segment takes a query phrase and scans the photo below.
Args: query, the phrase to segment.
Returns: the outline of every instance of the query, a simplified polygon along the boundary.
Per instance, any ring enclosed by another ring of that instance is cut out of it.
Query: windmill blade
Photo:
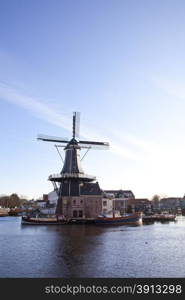
[[[73,115],[73,138],[78,137],[79,137],[79,133],[80,121],[80,113],[78,112],[74,112]]]
[[[38,141],[39,140],[51,142],[67,143],[68,143],[69,139],[68,141],[68,138],[63,138],[59,137],[51,136],[40,134],[37,136]]]
[[[102,146],[94,145],[88,145],[82,144],[82,145],[78,143],[78,145],[79,145],[81,149],[90,149],[88,150],[92,149],[103,150],[107,150],[108,148],[108,146],[104,146],[100,145]],[[55,147],[61,148],[59,147],[64,148],[67,146],[65,145],[55,145]]]
[[[108,146],[91,145],[87,144],[89,145],[83,144],[79,144],[78,142],[78,146],[79,145],[81,149],[90,149],[88,150],[93,149],[97,149],[104,150],[108,149]],[[56,143],[55,147],[60,148],[65,148],[66,146],[67,145],[57,144]]]
[[[82,148],[98,149],[103,149],[101,150],[105,149],[105,150],[109,148],[109,143],[107,142],[102,142],[86,141],[79,141],[79,146]]]
[[[83,149],[87,149],[92,150],[90,149],[97,150],[108,150],[109,148],[109,146],[101,145],[89,145],[81,144],[83,145],[79,144],[80,148]]]
[[[109,148],[109,146],[105,145],[92,145],[86,144],[88,145],[82,144],[79,143],[80,148],[85,149],[101,150],[108,150]]]
[[[79,143],[83,144],[92,145],[105,146],[109,146],[109,143],[107,142],[103,142],[89,141],[79,141]]]

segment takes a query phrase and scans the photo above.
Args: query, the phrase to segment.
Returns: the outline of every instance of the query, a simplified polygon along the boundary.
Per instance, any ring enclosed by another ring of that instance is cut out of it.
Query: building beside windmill
[[[55,191],[58,197],[56,211],[56,215],[62,215],[69,219],[73,219],[77,220],[80,219],[91,220],[97,217],[102,212],[104,204],[104,194],[94,176],[89,175],[84,172],[81,165],[80,150],[82,149],[86,149],[86,153],[91,149],[107,149],[110,144],[103,142],[84,141],[76,139],[79,135],[79,117],[78,113],[74,113],[73,118],[73,135],[71,140],[69,141],[65,139],[40,135],[37,139],[50,142],[55,142],[60,143],[60,147],[64,147],[65,157],[63,166],[62,171],[58,174],[54,174],[50,175],[48,179],[53,183]]]

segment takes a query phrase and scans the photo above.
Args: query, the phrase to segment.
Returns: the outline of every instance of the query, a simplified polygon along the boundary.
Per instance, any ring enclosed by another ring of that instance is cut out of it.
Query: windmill
[[[90,149],[109,149],[109,143],[105,142],[87,141],[83,140],[79,140],[79,136],[80,112],[73,112],[72,133],[72,138],[70,139],[51,136],[43,135],[38,135],[37,139],[40,140],[50,142],[59,143],[58,147],[63,147],[65,152],[65,157],[63,166],[62,171],[58,174],[50,175],[48,179],[53,183],[56,190],[58,194],[57,213],[62,215],[62,201],[63,197],[79,196],[83,194],[84,187],[93,189],[97,183],[90,183],[95,181],[96,177],[89,175],[85,174],[83,170],[81,165],[81,161]],[[80,161],[80,149],[86,149],[86,152]],[[60,185],[57,188],[57,182]]]

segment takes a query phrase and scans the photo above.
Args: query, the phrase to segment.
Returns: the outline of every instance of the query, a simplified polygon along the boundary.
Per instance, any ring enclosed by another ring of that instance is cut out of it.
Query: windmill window
[[[83,211],[81,210],[79,210],[79,217],[83,217]]]
[[[73,217],[77,217],[77,211],[75,209],[73,212]]]

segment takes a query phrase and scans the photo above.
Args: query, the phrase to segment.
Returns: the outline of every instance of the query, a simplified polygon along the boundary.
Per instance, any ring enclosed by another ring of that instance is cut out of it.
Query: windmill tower
[[[95,208],[95,204],[96,200],[100,199],[102,195],[102,192],[97,181],[95,183],[96,177],[89,175],[85,174],[82,168],[81,164],[80,153],[80,149],[86,149],[85,157],[87,152],[91,149],[109,149],[109,143],[105,142],[100,142],[79,140],[79,133],[80,113],[74,112],[73,116],[72,133],[72,137],[70,140],[57,137],[53,137],[44,135],[39,135],[37,139],[43,141],[59,143],[58,147],[63,147],[65,152],[65,157],[63,166],[62,171],[58,174],[50,175],[48,179],[53,182],[57,191],[58,195],[58,199],[56,213],[59,215],[64,215],[68,217],[84,217],[84,215],[94,215],[89,211],[92,210],[97,211],[97,207]],[[94,206],[93,203],[92,198],[94,200]]]

